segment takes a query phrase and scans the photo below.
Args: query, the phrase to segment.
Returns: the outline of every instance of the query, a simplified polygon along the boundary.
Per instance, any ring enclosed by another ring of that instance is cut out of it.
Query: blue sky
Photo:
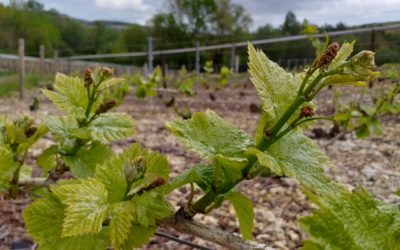
[[[269,23],[276,27],[282,24],[286,13],[290,10],[294,11],[299,20],[308,19],[313,23],[321,25],[325,23],[329,23],[334,24],[341,21],[349,25],[375,22],[396,21],[400,21],[400,0],[291,0],[231,0],[234,2],[243,5],[253,17],[253,30],[262,25]],[[44,4],[46,9],[54,8],[67,15],[78,18],[88,20],[113,20],[144,24],[156,13],[162,11],[165,7],[165,0],[38,0]],[[0,0],[3,3],[8,3],[10,0]]]

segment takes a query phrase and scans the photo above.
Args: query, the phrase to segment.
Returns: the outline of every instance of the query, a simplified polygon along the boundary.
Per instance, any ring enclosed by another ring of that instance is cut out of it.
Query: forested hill
[[[40,44],[45,45],[47,52],[52,55],[52,49],[58,49],[62,55],[67,55],[83,53],[102,53],[125,50],[124,45],[123,37],[124,30],[131,29],[136,29],[141,30],[144,34],[147,29],[141,26],[132,24],[110,21],[102,21],[90,22],[69,17],[60,13],[56,10],[45,11],[42,5],[26,6],[23,8],[17,8],[6,6],[0,4],[0,51],[4,53],[16,51],[18,38],[23,37],[26,41],[26,54],[34,56],[38,54],[38,48]]]

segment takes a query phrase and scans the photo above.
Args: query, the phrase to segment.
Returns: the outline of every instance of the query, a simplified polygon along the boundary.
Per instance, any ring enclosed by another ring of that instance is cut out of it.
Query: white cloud
[[[143,0],[95,0],[96,6],[104,8],[121,9],[130,8],[139,11],[146,11],[151,7],[143,3]]]

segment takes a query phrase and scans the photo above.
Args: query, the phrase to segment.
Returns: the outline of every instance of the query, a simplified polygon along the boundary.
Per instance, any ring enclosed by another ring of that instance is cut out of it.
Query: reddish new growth
[[[91,76],[92,70],[90,68],[86,68],[88,69],[85,69],[84,77],[84,81],[85,87],[89,87],[93,82],[93,80]]]
[[[321,69],[322,70],[326,68],[333,60],[336,56],[340,48],[340,45],[336,42],[332,42],[322,54],[318,60],[317,65],[317,67]]]
[[[149,191],[165,184],[165,179],[161,177],[158,177],[156,180],[147,187],[142,189],[137,193],[140,195],[144,193],[142,192]]]
[[[303,106],[300,111],[300,117],[311,117],[315,115],[315,113],[314,109],[310,106],[306,105],[307,106]]]
[[[116,101],[113,99],[110,100],[100,105],[95,112],[97,114],[105,113],[107,112],[111,109],[116,105]]]
[[[29,138],[34,135],[37,131],[37,128],[35,127],[31,127],[29,128],[25,131],[25,135],[28,139]]]

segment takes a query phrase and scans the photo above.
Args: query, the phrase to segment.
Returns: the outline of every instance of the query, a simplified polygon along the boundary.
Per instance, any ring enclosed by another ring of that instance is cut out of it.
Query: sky
[[[283,23],[286,13],[290,10],[294,11],[299,21],[306,19],[315,24],[322,25],[326,23],[335,24],[339,22],[343,22],[348,25],[352,25],[376,22],[400,21],[400,0],[296,0],[232,0],[232,2],[243,5],[253,19],[253,24],[251,30],[268,23],[276,27]],[[155,14],[165,9],[165,0],[38,0],[48,9],[55,8],[60,12],[73,17],[91,21],[96,20],[110,20],[144,24]],[[10,0],[0,0],[3,3],[8,3]]]

